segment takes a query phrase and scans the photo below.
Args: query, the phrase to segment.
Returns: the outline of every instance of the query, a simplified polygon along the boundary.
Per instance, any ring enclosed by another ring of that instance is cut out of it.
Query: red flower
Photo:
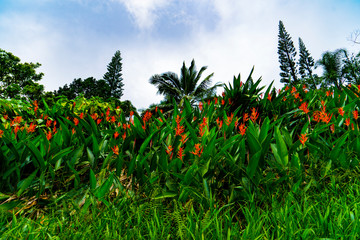
[[[184,126],[179,125],[181,124],[177,124],[177,127],[175,129],[175,136],[179,136],[183,133],[185,129]]]
[[[354,110],[352,113],[355,120],[357,120],[359,116],[358,114],[358,110]]]
[[[231,123],[233,119],[234,114],[232,113],[231,112],[231,116],[227,116],[227,120],[226,118],[225,122],[228,127]]]
[[[47,138],[47,140],[51,141],[50,140],[52,137],[52,133],[53,132],[49,131],[46,136]]]
[[[83,119],[84,115],[84,113],[82,112],[79,117],[81,118],[79,119]]]
[[[350,118],[347,118],[345,121],[345,125],[348,126],[350,125]]]
[[[272,97],[268,92],[268,94],[267,98],[270,102],[271,101]]]
[[[97,125],[99,125],[101,123],[102,119],[98,118],[97,121]]]
[[[342,116],[344,116],[344,112],[343,107],[340,107],[338,110],[339,114]]]
[[[1,139],[4,133],[4,131],[0,129],[0,137]]]
[[[114,134],[114,138],[116,139],[119,135],[120,134],[116,131]]]
[[[173,152],[173,148],[170,144],[167,148],[166,152],[169,156],[171,160],[173,155],[173,154],[172,150]]]
[[[75,118],[74,117],[74,121],[73,119],[75,126],[77,126],[79,122],[79,119]]]
[[[178,151],[178,154],[177,155],[180,160],[182,161],[184,160],[182,160],[185,155],[183,152],[184,150],[181,146]]]
[[[30,133],[36,132],[35,131],[36,125],[32,123],[31,123],[29,127],[27,128],[27,132]]]
[[[241,123],[239,127],[239,133],[243,136],[246,132],[247,126],[246,128],[244,123]]]
[[[305,142],[309,139],[306,137],[306,132],[305,134],[301,134],[301,136],[299,136],[299,139],[302,145],[304,146]]]
[[[221,129],[223,124],[223,121],[219,119],[219,116],[216,121],[219,129]]]
[[[200,157],[203,151],[203,146],[202,148],[200,143],[196,143],[198,144],[195,144],[195,151],[191,152],[193,154],[199,157]]]
[[[119,155],[119,148],[116,144],[116,146],[112,147],[112,150],[115,155]]]
[[[307,106],[308,108],[308,103],[305,102],[301,104],[299,108],[301,110],[306,114],[310,111],[308,110]]]
[[[201,102],[200,101],[199,106],[200,111],[204,110],[203,109],[203,103]]]
[[[182,145],[185,144],[185,143],[188,139],[186,134],[182,134],[184,135],[181,135],[181,137],[180,141]]]
[[[255,124],[255,122],[257,119],[259,115],[260,114],[256,112],[258,111],[254,108],[253,109],[252,107],[251,112],[252,110],[250,118]]]

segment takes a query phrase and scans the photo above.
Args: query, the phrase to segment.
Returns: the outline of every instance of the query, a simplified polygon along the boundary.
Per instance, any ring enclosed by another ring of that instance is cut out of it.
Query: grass
[[[27,216],[25,211],[17,215],[13,213],[2,211],[0,215],[0,231],[1,239],[360,239],[360,182],[357,178],[358,171],[332,172],[327,178],[317,182],[313,181],[309,188],[303,188],[297,191],[285,191],[280,188],[266,198],[259,200],[254,194],[252,200],[241,202],[231,205],[225,205],[220,208],[213,206],[207,209],[190,201],[186,203],[181,203],[174,200],[135,200],[125,197],[114,199],[108,207],[102,204],[93,204],[85,211],[74,209],[71,204],[51,207],[45,211],[39,211],[31,216]]]

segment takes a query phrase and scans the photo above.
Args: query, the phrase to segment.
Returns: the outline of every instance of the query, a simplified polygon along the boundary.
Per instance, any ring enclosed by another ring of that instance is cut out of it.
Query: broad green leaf
[[[20,196],[32,183],[34,178],[35,178],[38,171],[39,170],[35,170],[31,175],[21,182],[18,188],[19,188],[18,193],[17,191],[17,196]]]

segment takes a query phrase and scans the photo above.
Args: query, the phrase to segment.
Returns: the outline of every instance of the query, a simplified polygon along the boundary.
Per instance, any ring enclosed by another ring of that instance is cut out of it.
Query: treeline
[[[76,78],[70,84],[66,84],[53,92],[44,92],[44,86],[39,83],[44,74],[36,71],[41,65],[37,63],[21,63],[19,58],[4,50],[0,49],[0,97],[5,98],[32,100],[43,98],[50,104],[55,102],[57,98],[65,97],[69,99],[74,99],[80,96],[87,98],[96,97],[105,101],[114,100],[120,102],[124,89],[122,74],[122,60],[120,51],[116,51],[107,67],[107,71],[100,80],[90,76],[86,79]],[[360,85],[360,54],[349,53],[346,49],[340,49],[333,51],[326,51],[319,60],[315,61],[299,36],[299,56],[297,60],[297,52],[293,42],[282,21],[279,21],[278,46],[278,52],[280,67],[280,83],[292,85],[304,84],[313,89],[334,86],[339,89],[346,84],[353,84]],[[174,99],[179,105],[186,99],[193,103],[206,98],[210,98],[214,95],[216,88],[223,85],[218,83],[214,85],[211,84],[213,73],[200,80],[202,74],[208,67],[203,67],[197,72],[194,59],[188,69],[183,63],[179,76],[173,72],[152,75],[149,82],[158,88],[158,93],[164,95],[164,100],[159,104],[165,107],[172,104]],[[324,70],[321,76],[313,73],[318,66]],[[152,104],[153,109],[158,105]],[[355,37],[354,44],[358,43]]]

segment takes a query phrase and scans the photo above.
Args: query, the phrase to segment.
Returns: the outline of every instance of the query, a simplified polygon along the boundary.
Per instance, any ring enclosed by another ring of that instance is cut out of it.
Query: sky
[[[276,88],[282,87],[279,75],[280,71],[277,51],[279,24],[281,19],[298,52],[298,40],[300,36],[313,58],[317,61],[325,51],[333,51],[340,48],[356,53],[360,52],[360,45],[353,44],[349,39],[351,33],[360,28],[360,0],[133,0],[0,0],[0,48],[17,56],[24,62],[37,62],[42,65],[38,71],[45,74],[40,83],[44,85],[46,91],[53,91],[77,78],[95,77],[100,80],[107,71],[107,66],[116,51],[120,49],[122,60],[122,69],[124,88],[121,100],[130,100],[135,107],[143,109],[154,103],[159,103],[164,97],[157,94],[157,88],[149,83],[150,76],[170,71],[179,74],[183,61],[188,67],[194,58],[198,70],[203,66],[207,66],[204,77],[214,72],[213,83],[231,83],[234,76],[240,75],[245,81],[253,66],[255,67],[253,75],[254,81],[262,76],[261,86],[267,86],[273,81]],[[218,88],[218,93],[222,93],[222,88]]]

